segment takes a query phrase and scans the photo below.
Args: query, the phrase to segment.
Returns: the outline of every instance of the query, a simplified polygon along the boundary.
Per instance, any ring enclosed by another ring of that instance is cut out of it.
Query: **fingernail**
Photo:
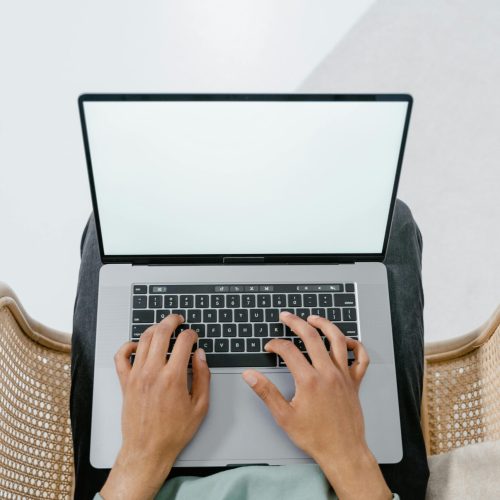
[[[287,317],[291,316],[293,314],[288,311],[282,311],[281,314],[282,316]]]
[[[250,372],[243,372],[243,374],[242,375],[246,383],[251,387],[253,387],[257,382],[257,378]]]
[[[308,319],[317,319],[321,317],[317,315],[316,315],[310,315],[309,314]]]
[[[199,348],[197,354],[198,357],[200,361],[202,361],[206,362],[206,356],[205,351],[201,348]]]
[[[183,316],[183,315],[180,314],[178,315],[182,321],[183,323],[185,320]]]

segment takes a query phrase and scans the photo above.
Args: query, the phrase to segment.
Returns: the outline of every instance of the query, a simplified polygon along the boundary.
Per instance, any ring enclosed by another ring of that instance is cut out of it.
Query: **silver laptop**
[[[263,403],[243,381],[240,373],[249,366],[263,371],[289,399],[294,393],[293,379],[280,358],[263,350],[265,343],[274,337],[289,338],[304,352],[302,342],[277,319],[283,308],[303,317],[317,313],[337,324],[344,334],[362,340],[372,360],[360,390],[368,445],[380,463],[396,463],[403,458],[387,277],[383,261],[386,251],[412,102],[409,95],[201,95],[167,94],[163,95],[81,95],[79,105],[94,210],[103,265],[99,280],[90,459],[94,468],[111,468],[121,444],[121,392],[112,357],[124,341],[139,339],[143,331],[172,312],[181,312],[187,320],[185,326],[196,330],[212,371],[210,410],[198,433],[177,459],[176,466],[211,466],[308,463],[311,459],[295,447],[273,420]]]

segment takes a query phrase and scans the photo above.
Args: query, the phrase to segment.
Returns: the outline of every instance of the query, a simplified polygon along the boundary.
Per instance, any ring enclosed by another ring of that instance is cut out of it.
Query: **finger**
[[[167,360],[166,356],[168,351],[170,338],[177,327],[185,321],[182,315],[170,314],[158,324],[152,337],[147,358],[147,362],[151,365],[162,366],[166,364]]]
[[[138,343],[134,361],[133,368],[137,369],[143,366],[145,361],[147,358],[150,345],[153,335],[157,326],[156,324],[151,326],[147,329],[142,334]]]
[[[198,337],[197,333],[191,329],[183,331],[178,335],[167,364],[167,369],[172,373],[176,372],[179,374],[184,374],[186,378],[186,388],[187,386],[187,369],[192,350],[193,344],[197,341]]]
[[[293,411],[289,403],[285,399],[277,387],[265,376],[261,373],[255,370],[247,370],[242,373],[242,375],[245,381],[255,392],[265,404],[278,424],[283,421],[288,412]]]
[[[330,343],[330,364],[333,359],[337,366],[341,367],[342,369],[347,368],[347,348],[345,338],[346,338],[339,328],[327,319],[317,316],[309,316],[307,321],[317,328],[321,330],[328,339]]]
[[[315,370],[295,345],[291,341],[283,339],[274,339],[265,344],[265,350],[269,352],[273,352],[281,357],[292,374],[296,383],[300,383],[307,376],[314,374]]]
[[[359,384],[362,380],[365,374],[369,364],[370,360],[367,352],[363,344],[358,341],[348,337],[346,337],[347,345],[348,349],[353,350],[355,359],[349,368],[351,375],[355,381]]]
[[[331,366],[331,359],[317,330],[307,322],[292,313],[286,312],[281,312],[280,317],[281,321],[286,325],[302,339],[314,367],[318,369]]]
[[[137,348],[137,342],[127,342],[122,345],[115,355],[114,358],[116,371],[119,379],[122,390],[123,391],[128,379],[129,374],[132,368],[130,361],[131,354],[135,352]]]
[[[210,370],[206,361],[205,351],[199,347],[194,353],[192,362],[193,372],[192,386],[191,389],[192,399],[196,408],[200,409],[204,414],[208,408],[210,388]]]

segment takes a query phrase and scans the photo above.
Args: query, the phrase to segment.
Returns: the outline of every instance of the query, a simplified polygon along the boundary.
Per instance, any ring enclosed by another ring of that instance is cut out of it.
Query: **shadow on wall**
[[[415,103],[399,194],[411,207],[424,235],[424,267],[427,340],[434,340],[464,333],[483,322],[500,302],[498,287],[500,272],[498,253],[500,234],[496,229],[500,219],[500,204],[497,200],[500,186],[500,145],[498,124],[500,120],[500,97],[497,89],[500,85],[500,4],[495,0],[480,0],[475,2],[438,0],[402,1],[379,0],[373,6],[305,81],[299,90],[305,92],[409,92],[415,97]]]

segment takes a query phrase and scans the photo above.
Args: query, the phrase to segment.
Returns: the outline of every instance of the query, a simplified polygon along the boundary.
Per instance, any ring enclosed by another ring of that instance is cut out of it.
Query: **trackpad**
[[[211,379],[210,409],[207,416],[194,438],[179,456],[175,465],[180,466],[211,465],[223,465],[239,463],[270,463],[287,459],[302,459],[308,457],[292,443],[284,432],[278,427],[264,403],[244,381],[240,373],[213,373]],[[263,372],[281,391],[287,400],[292,398],[295,390],[292,376],[287,372]]]

